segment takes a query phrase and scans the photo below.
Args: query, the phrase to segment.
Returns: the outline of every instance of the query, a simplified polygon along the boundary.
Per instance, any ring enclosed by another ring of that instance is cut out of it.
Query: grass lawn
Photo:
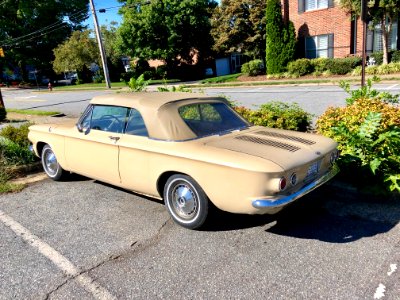
[[[57,91],[80,90],[84,90],[107,89],[105,83],[86,83],[84,84],[60,86],[57,86],[53,88],[53,89]],[[164,84],[180,82],[180,80],[178,79],[169,79],[165,80],[161,79],[163,80],[151,80],[149,81],[149,85],[156,84]],[[118,90],[123,88],[128,87],[124,82],[113,82],[110,84],[112,90]]]
[[[47,116],[50,116],[59,114],[61,112],[53,111],[48,111],[32,110],[26,109],[28,110],[18,109],[6,109],[7,112],[9,112],[28,115]]]

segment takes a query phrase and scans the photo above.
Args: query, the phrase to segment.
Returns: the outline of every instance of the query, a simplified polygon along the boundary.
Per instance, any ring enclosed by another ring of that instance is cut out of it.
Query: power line
[[[23,39],[32,35],[38,34],[43,32],[49,29],[51,29],[57,26],[61,26],[58,28],[61,28],[65,26],[67,24],[62,21],[58,21],[45,27],[25,35],[18,37],[1,41],[0,40],[0,45],[6,46],[10,46],[17,43],[21,43],[28,40],[28,41],[34,39],[32,38],[26,40],[23,40]],[[69,18],[70,18],[81,13],[88,10],[84,9],[81,10],[76,12],[70,15]],[[36,38],[45,35],[43,34],[40,35],[33,38]],[[58,29],[57,27],[57,29],[49,31],[52,32]]]
[[[0,45],[7,47],[33,40],[55,31],[67,25],[67,24],[62,21],[58,21],[45,27],[25,35],[19,37],[8,39],[1,41],[0,40]],[[134,5],[118,5],[120,6],[115,6],[97,9],[97,11],[104,10],[108,10],[115,9],[123,7],[134,7]],[[86,11],[86,9],[82,9],[82,10],[76,12],[69,16],[69,18]],[[30,36],[37,34],[39,35],[30,38],[26,38]],[[1,3],[0,6],[8,1],[6,0]],[[46,30],[51,30],[49,31]]]

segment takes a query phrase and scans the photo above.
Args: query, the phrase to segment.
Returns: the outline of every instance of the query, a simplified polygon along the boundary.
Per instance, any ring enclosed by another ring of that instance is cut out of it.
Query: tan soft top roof
[[[95,97],[91,100],[91,104],[109,105],[129,107],[137,109],[141,114],[148,131],[151,138],[166,140],[185,140],[195,138],[196,136],[185,123],[180,116],[178,112],[178,108],[185,105],[196,103],[201,101],[212,102],[223,102],[227,103],[226,99],[219,97],[211,97],[196,93],[155,92],[143,92],[141,93],[127,93],[103,95]]]

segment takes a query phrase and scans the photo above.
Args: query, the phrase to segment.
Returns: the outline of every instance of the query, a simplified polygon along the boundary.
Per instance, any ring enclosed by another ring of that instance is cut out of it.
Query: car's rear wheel
[[[42,149],[41,158],[42,165],[45,172],[50,178],[56,181],[61,179],[65,176],[65,172],[62,168],[58,162],[56,157],[52,149],[49,145],[46,144]]]
[[[196,229],[202,226],[207,218],[209,205],[207,196],[201,187],[191,177],[184,175],[178,174],[170,177],[167,182],[164,189],[164,201],[167,208],[174,221],[185,228]]]

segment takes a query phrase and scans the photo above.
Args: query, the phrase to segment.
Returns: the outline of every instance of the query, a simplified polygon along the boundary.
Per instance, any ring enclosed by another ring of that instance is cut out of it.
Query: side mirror
[[[77,123],[76,126],[78,131],[82,133],[82,131],[85,135],[89,134],[90,130],[90,127],[84,128],[81,123]]]
[[[83,132],[83,128],[81,124],[79,123],[76,124],[77,129],[79,132]]]

